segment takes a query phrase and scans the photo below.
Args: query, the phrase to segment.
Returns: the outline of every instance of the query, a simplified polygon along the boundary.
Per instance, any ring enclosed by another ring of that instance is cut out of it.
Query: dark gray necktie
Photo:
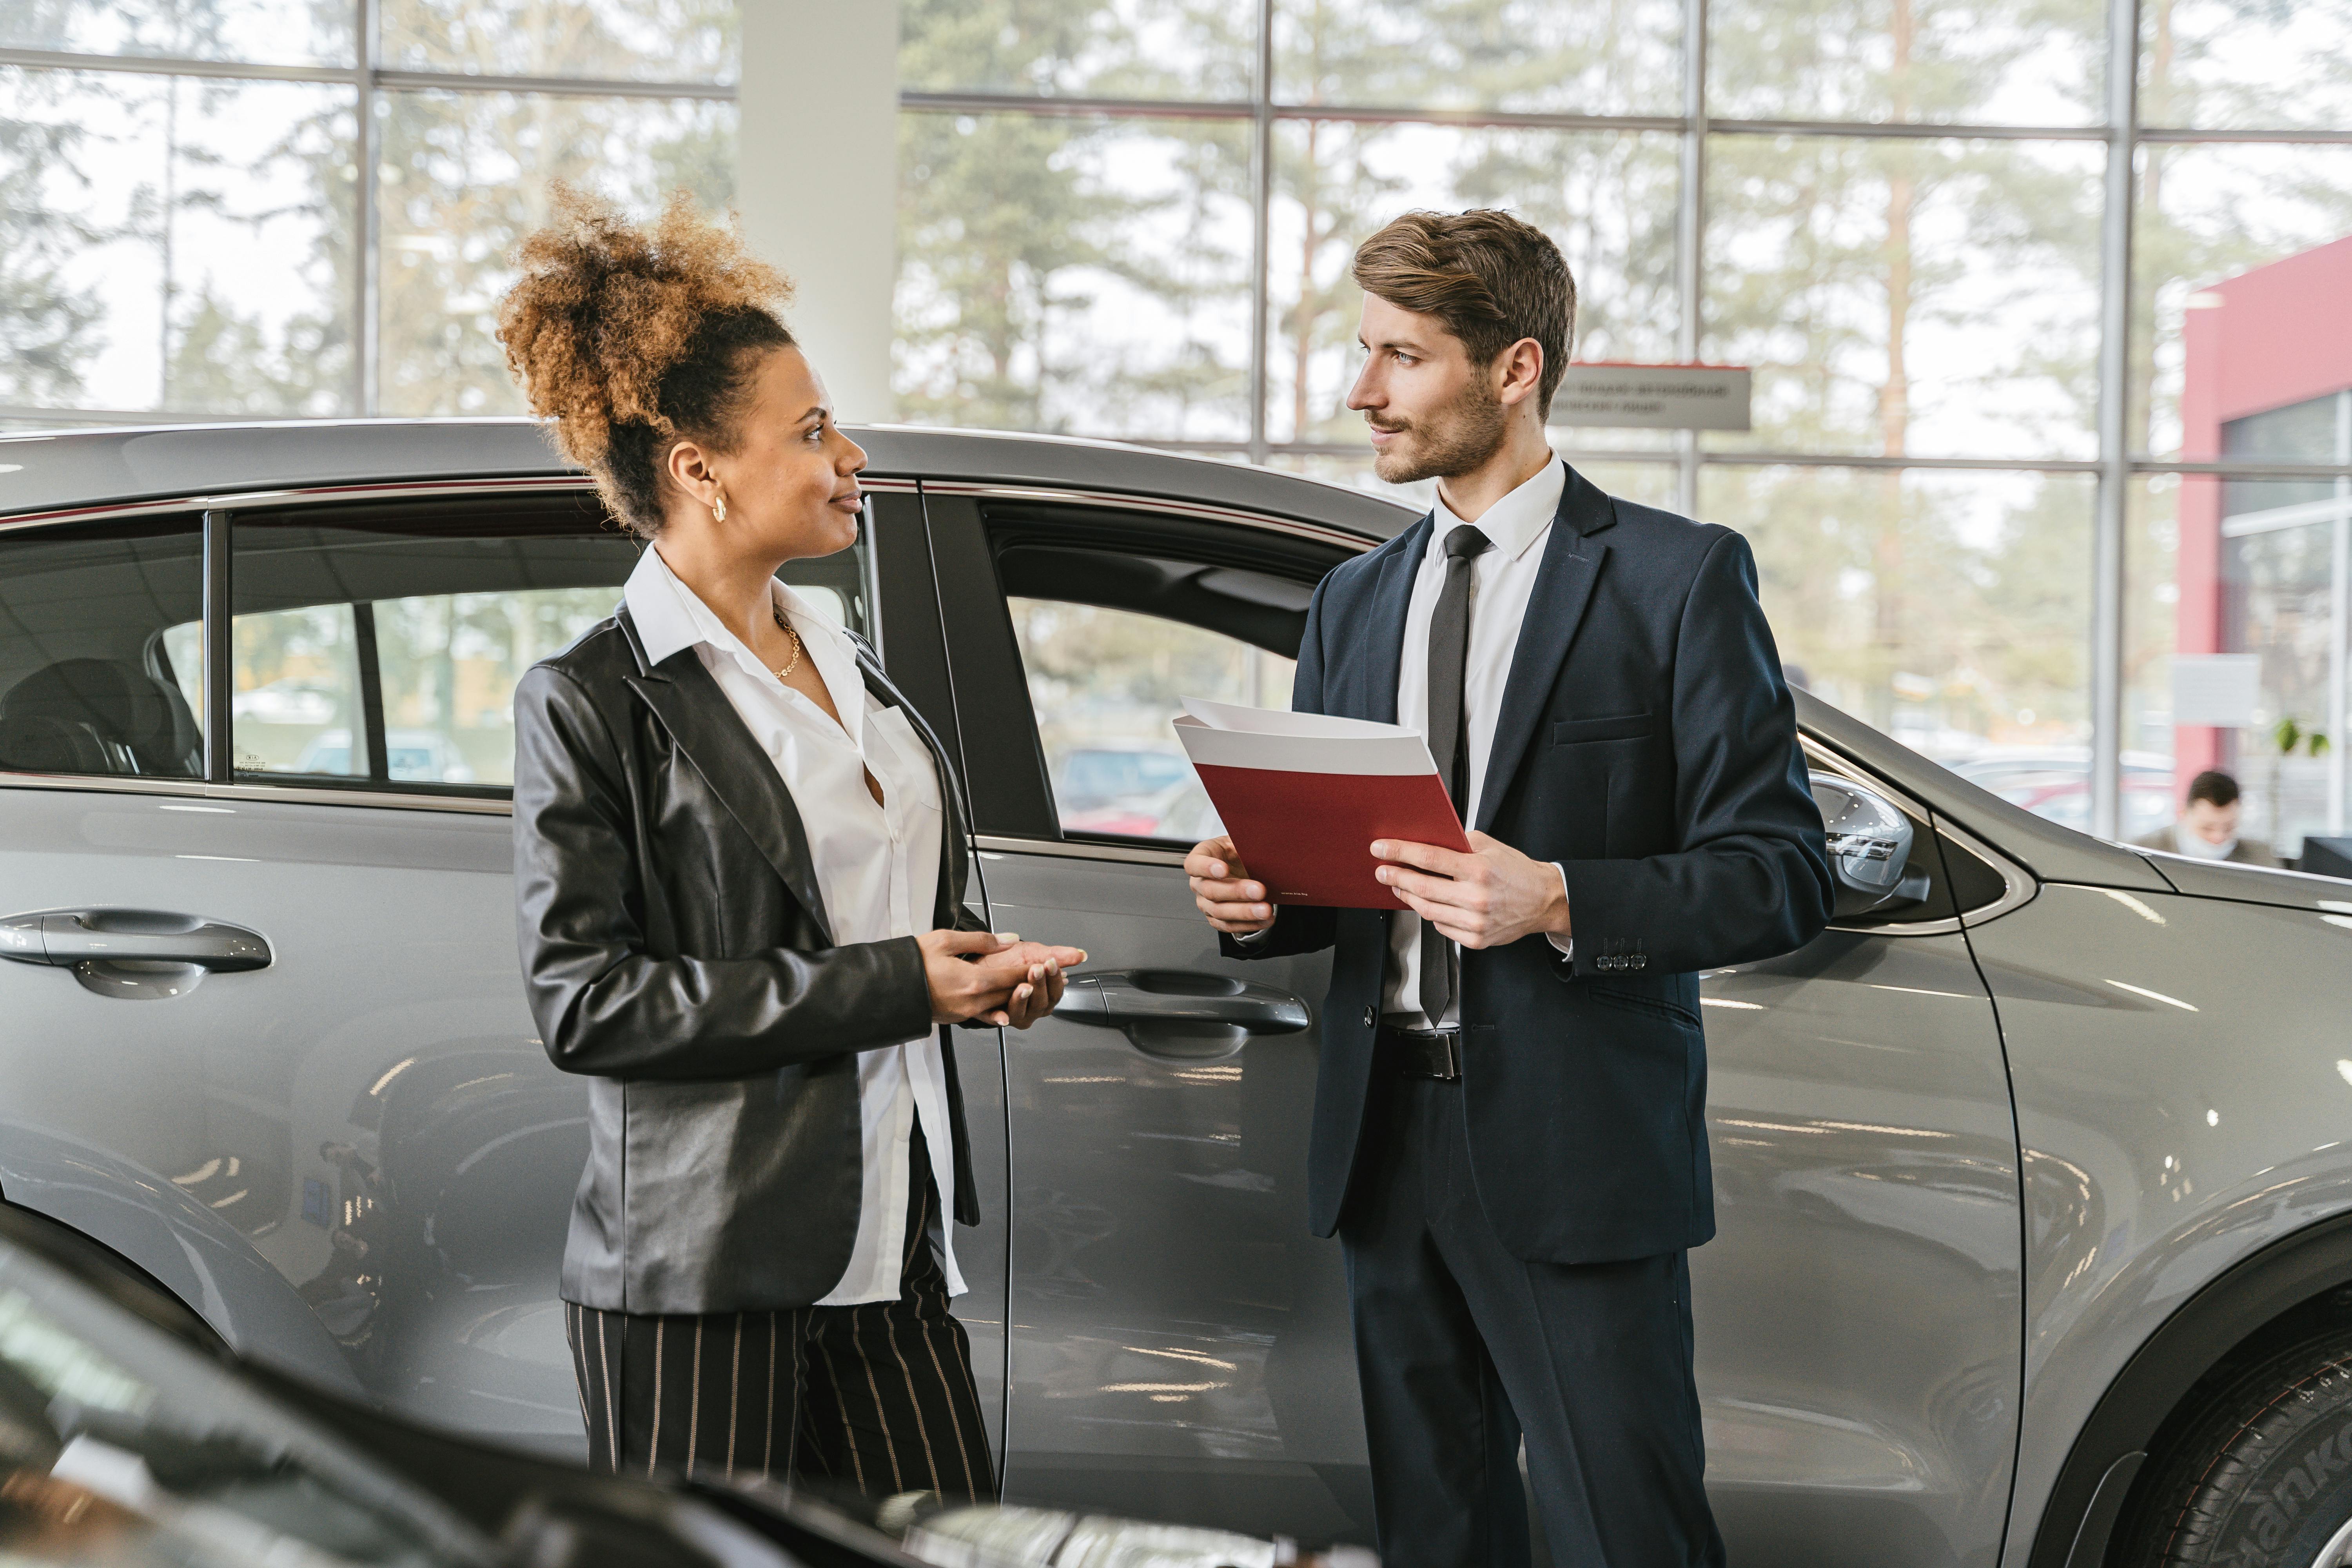
[[[1432,754],[1447,784],[1449,794],[1466,824],[1469,810],[1466,731],[1463,714],[1472,574],[1475,557],[1488,549],[1491,542],[1475,526],[1465,523],[1454,527],[1444,538],[1445,577],[1430,621],[1428,655],[1427,736]],[[1425,921],[1421,934],[1419,988],[1421,1003],[1431,1027],[1439,1027],[1456,991],[1453,944]]]

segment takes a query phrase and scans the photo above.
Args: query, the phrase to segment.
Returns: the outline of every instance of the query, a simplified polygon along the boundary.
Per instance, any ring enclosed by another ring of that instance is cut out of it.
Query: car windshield
[[[262,1563],[324,1568],[360,1563],[428,1568],[496,1562],[491,1544],[437,1503],[240,1381],[238,1374],[119,1307],[25,1249],[0,1240],[0,1561],[11,1565],[89,1563],[186,1568],[245,1568]]]

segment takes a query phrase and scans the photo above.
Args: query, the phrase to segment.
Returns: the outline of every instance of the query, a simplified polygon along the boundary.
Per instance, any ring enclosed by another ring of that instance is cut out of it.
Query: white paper
[[[1392,737],[1420,733],[1398,725],[1338,716],[1304,713],[1226,703],[1194,698],[1182,698],[1181,704],[1186,712],[1209,727],[1231,731],[1279,735],[1348,737]]]
[[[1435,765],[1422,733],[1401,726],[1328,715],[1302,714],[1184,698],[1185,715],[1173,720],[1173,727],[1194,765],[1369,776],[1408,776],[1436,773]]]

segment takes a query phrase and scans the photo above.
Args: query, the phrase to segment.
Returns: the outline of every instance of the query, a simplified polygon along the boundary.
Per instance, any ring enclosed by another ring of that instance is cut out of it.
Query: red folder
[[[1322,715],[1298,714],[1187,699],[1176,730],[1251,878],[1265,884],[1274,903],[1379,909],[1402,908],[1402,900],[1377,879],[1369,845],[1382,837],[1468,851],[1468,839],[1420,732],[1398,726]]]

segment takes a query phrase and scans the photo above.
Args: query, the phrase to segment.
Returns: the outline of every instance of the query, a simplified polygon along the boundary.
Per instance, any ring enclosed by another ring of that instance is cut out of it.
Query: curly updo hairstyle
[[[630,531],[650,540],[663,525],[661,468],[671,443],[684,437],[730,450],[758,363],[766,353],[796,342],[776,312],[793,292],[788,278],[749,254],[737,232],[705,222],[684,192],[674,194],[655,223],[636,226],[606,202],[558,184],[551,221],[521,242],[517,258],[521,275],[501,302],[498,337],[535,414],[551,419],[558,448],[593,476],[607,506]]]

